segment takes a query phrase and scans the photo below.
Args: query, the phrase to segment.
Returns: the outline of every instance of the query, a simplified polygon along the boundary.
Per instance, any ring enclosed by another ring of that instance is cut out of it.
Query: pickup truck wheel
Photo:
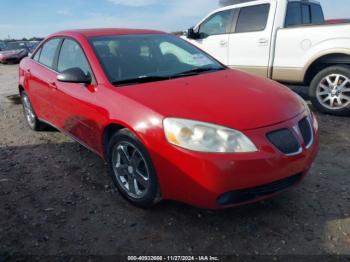
[[[127,129],[123,129],[112,136],[108,149],[107,157],[111,175],[114,183],[123,197],[130,202],[138,207],[147,208],[152,207],[161,200],[157,177],[149,155],[147,151],[139,139]]]
[[[320,111],[324,113],[336,115],[341,116],[350,115],[350,67],[346,66],[332,66],[323,70],[316,75],[312,81],[310,86],[309,93],[312,102],[315,107]]]
[[[24,112],[24,115],[27,123],[32,130],[37,131],[43,131],[47,129],[48,127],[47,125],[39,120],[38,119],[33,108],[29,98],[25,91],[22,91],[21,94],[21,100]]]

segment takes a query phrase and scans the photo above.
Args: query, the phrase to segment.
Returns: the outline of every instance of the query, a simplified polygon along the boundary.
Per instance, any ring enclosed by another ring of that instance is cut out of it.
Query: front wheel
[[[312,81],[310,87],[309,94],[312,102],[316,109],[324,113],[335,115],[342,116],[350,115],[350,67],[346,66],[332,66],[323,70],[316,75]]]
[[[108,162],[114,183],[124,198],[125,198],[134,205],[145,208],[151,207],[160,201],[160,193],[156,173],[149,155],[147,151],[140,141],[136,136],[126,129],[124,129],[113,135],[108,147]]]

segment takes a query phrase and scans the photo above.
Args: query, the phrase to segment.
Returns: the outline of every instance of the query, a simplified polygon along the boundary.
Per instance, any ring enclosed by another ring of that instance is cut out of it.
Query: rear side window
[[[302,5],[302,18],[303,24],[309,24],[311,23],[311,19],[310,6],[308,5]]]
[[[265,29],[267,23],[270,5],[268,4],[262,4],[264,5],[259,5],[247,7],[242,8],[240,11],[239,16],[236,27],[236,33],[248,32],[261,31]]]
[[[323,24],[324,22],[324,16],[323,11],[320,5],[316,4],[310,4],[311,10],[312,24]]]
[[[231,20],[233,12],[233,10],[227,10],[225,11],[219,12],[215,14],[210,17],[205,21],[202,23],[199,29],[199,34],[200,34],[202,38],[207,37],[211,35],[215,35],[226,34],[228,30],[228,28],[231,24]]]
[[[62,45],[58,61],[58,65],[57,69],[60,73],[68,69],[75,68],[80,68],[86,75],[90,74],[91,76],[91,72],[89,64],[85,55],[82,49],[78,43],[76,41],[68,39],[65,39]]]
[[[285,27],[289,27],[299,25],[303,24],[302,23],[301,4],[301,3],[296,2],[292,2],[288,4],[286,17],[285,26]]]
[[[42,64],[50,68],[53,68],[53,65],[55,56],[57,49],[58,46],[61,40],[61,39],[56,38],[51,40],[50,40],[43,45],[40,56],[39,61]]]
[[[304,25],[308,25],[323,24],[324,22],[324,17],[322,9],[320,5],[312,3],[311,3],[290,2],[288,5],[285,23],[285,27],[299,26]]]

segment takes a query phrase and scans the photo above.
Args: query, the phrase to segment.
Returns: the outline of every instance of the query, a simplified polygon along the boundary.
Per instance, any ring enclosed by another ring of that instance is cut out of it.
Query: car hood
[[[175,117],[203,121],[241,130],[248,130],[273,125],[293,118],[305,110],[303,103],[299,100],[295,94],[286,87],[270,80],[234,70],[224,70],[214,73],[210,73],[164,81],[120,87],[120,92],[132,99],[146,106],[165,117]]]

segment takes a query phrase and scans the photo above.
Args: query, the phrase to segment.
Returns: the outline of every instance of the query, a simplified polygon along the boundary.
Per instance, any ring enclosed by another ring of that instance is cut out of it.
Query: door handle
[[[264,45],[268,44],[268,39],[264,38],[260,38],[258,41],[258,44]]]
[[[222,40],[218,43],[220,43],[220,46],[226,46],[228,42],[226,40]]]
[[[57,85],[56,82],[49,82],[49,86],[54,89],[57,89]]]

